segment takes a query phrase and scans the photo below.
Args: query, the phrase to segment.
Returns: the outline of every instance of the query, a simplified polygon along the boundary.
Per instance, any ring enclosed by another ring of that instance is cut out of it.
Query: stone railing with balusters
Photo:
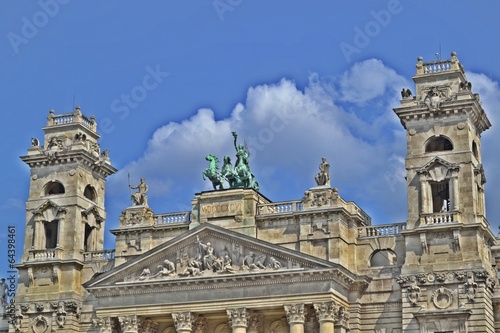
[[[447,223],[458,222],[457,220],[458,214],[454,212],[439,212],[441,213],[425,214],[420,215],[423,217],[423,221],[426,225],[430,225]]]
[[[358,237],[380,237],[395,236],[399,235],[402,230],[406,230],[406,223],[394,223],[396,224],[375,225],[363,227],[358,228]]]
[[[61,255],[63,250],[60,248],[54,248],[52,249],[47,249],[35,250],[33,249],[28,251],[30,255],[29,254],[29,259],[30,261],[35,260],[50,260],[61,259]]]
[[[273,214],[292,213],[290,212],[302,211],[303,207],[303,203],[298,200],[297,201],[275,202],[277,203],[262,204],[258,205],[257,208],[258,215]]]
[[[186,211],[184,212],[180,212],[163,214],[159,214],[154,216],[156,226],[157,225],[166,225],[171,224],[186,223],[190,223],[191,221],[191,213],[190,211]]]
[[[54,110],[50,110],[47,124],[48,126],[69,124],[76,123],[81,123],[82,125],[90,130],[95,131],[97,130],[95,119],[93,116],[89,118],[80,113],[80,107],[76,107],[75,112],[58,115],[54,115]]]
[[[113,260],[115,256],[115,251],[114,249],[112,250],[108,250],[94,251],[84,252],[83,254],[84,262],[93,262],[106,261]]]

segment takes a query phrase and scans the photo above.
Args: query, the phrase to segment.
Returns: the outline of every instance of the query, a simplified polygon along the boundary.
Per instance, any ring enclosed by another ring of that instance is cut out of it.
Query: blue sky
[[[332,164],[332,184],[344,199],[358,203],[379,224],[405,221],[407,208],[404,178],[405,133],[392,110],[398,104],[401,87],[415,88],[412,81],[417,56],[431,62],[439,52],[444,60],[455,50],[466,70],[474,92],[479,92],[493,127],[483,134],[483,160],[486,172],[487,216],[496,235],[500,221],[500,191],[500,159],[495,146],[499,140],[500,76],[498,36],[500,32],[500,4],[495,1],[470,2],[460,1],[264,1],[258,0],[146,1],[72,1],[66,0],[12,1],[0,0],[0,108],[5,121],[0,133],[3,150],[2,185],[0,211],[3,218],[0,240],[0,255],[7,254],[7,225],[17,225],[17,252],[21,253],[25,215],[24,203],[28,197],[29,169],[18,157],[27,153],[31,137],[42,138],[48,110],[55,109],[56,114],[71,112],[75,102],[86,116],[94,115],[98,123],[102,149],[110,149],[111,162],[121,171],[107,179],[107,230],[117,228],[120,212],[130,204],[127,173],[135,184],[144,176],[150,187],[149,204],[155,213],[189,210],[194,193],[209,189],[211,185],[201,179],[206,154],[234,155],[231,132],[235,130],[252,150],[251,166],[264,194],[273,201],[300,199],[305,191],[314,185],[314,175],[323,155]],[[108,232],[105,244],[106,249],[114,248],[114,238]],[[7,271],[6,259],[0,259],[0,271]]]

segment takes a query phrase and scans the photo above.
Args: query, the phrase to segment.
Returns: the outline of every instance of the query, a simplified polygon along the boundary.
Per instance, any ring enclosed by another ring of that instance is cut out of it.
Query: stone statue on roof
[[[259,189],[259,185],[251,171],[249,161],[250,154],[245,144],[237,144],[237,138],[238,136],[236,132],[232,132],[234,140],[234,145],[236,152],[236,161],[234,167],[232,166],[230,156],[224,156],[224,163],[222,168],[220,171],[217,164],[219,159],[210,153],[206,158],[210,163],[208,168],[203,171],[203,177],[204,179],[208,178],[212,183],[214,190],[219,190],[224,188],[223,183],[224,181],[228,182],[229,188],[252,188],[258,191]]]

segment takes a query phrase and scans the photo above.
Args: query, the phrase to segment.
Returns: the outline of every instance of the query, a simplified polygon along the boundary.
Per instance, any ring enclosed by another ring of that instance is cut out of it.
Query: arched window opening
[[[47,183],[45,187],[45,195],[52,195],[63,194],[65,193],[65,189],[64,187],[60,182],[56,181],[50,181],[52,182]]]
[[[84,190],[84,197],[85,197],[90,200],[95,202],[97,197],[95,189],[90,185],[87,185]]]
[[[477,158],[475,159],[479,159],[478,150],[477,145],[475,141],[473,141],[472,144],[472,149],[473,155]]]
[[[85,223],[85,227],[84,244],[84,250],[85,252],[94,251],[95,249],[93,240],[95,231],[95,227],[91,227],[89,224]]]
[[[370,266],[373,267],[389,266],[396,265],[397,263],[397,256],[394,251],[393,251],[389,249],[385,249],[383,250],[378,250],[373,253],[370,260]]]
[[[450,211],[450,200],[449,181],[445,179],[444,181],[432,183],[431,184],[432,195],[433,213],[446,212]]]
[[[44,223],[45,241],[45,248],[48,249],[53,249],[57,247],[58,243],[58,224],[59,224],[57,220],[52,221]]]
[[[425,150],[426,153],[440,151],[446,151],[453,150],[453,145],[450,140],[444,137],[433,137],[428,141],[426,145]]]

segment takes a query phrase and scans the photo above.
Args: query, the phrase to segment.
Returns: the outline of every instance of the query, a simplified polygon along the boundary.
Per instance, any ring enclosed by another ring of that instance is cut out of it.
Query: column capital
[[[196,319],[196,315],[190,312],[176,312],[171,314],[174,321],[175,328],[177,332],[182,331],[191,331],[193,326],[193,324]]]
[[[118,319],[119,322],[123,333],[138,333],[138,322],[137,315],[130,315],[126,316],[119,316]]]
[[[335,302],[331,301],[330,302],[318,303],[313,304],[316,314],[317,317],[319,322],[335,322],[336,318],[337,310],[337,306]]]
[[[338,311],[337,318],[338,323],[340,326],[348,328],[349,326],[349,321],[350,317],[349,313],[345,307],[341,306]]]
[[[297,323],[301,323],[303,324],[305,320],[304,305],[303,303],[299,304],[290,304],[284,305],[284,308],[286,313],[287,319],[289,324]]]
[[[227,309],[228,320],[231,327],[247,327],[247,313],[246,308],[236,308],[234,309]]]
[[[114,332],[117,327],[116,318],[112,318],[112,317],[107,316],[105,317],[98,317],[92,320],[93,324],[93,326],[98,328],[99,329],[98,333],[110,333]]]

